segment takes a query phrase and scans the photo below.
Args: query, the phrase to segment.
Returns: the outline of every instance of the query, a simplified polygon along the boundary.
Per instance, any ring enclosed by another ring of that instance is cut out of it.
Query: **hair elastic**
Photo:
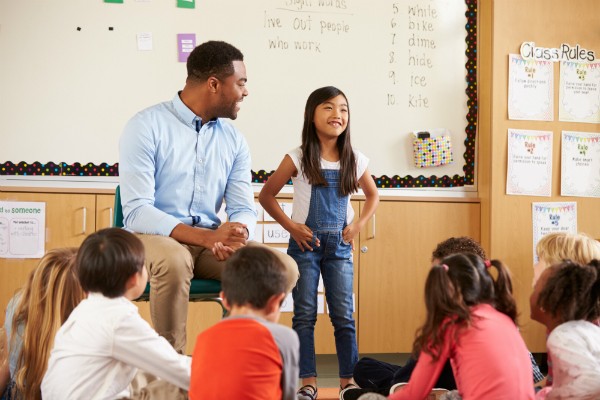
[[[441,264],[441,267],[444,268],[445,271],[448,271],[449,268],[448,265],[444,264]]]
[[[490,268],[492,265],[490,260],[486,259],[485,261],[484,259],[484,263],[486,267],[486,268]]]

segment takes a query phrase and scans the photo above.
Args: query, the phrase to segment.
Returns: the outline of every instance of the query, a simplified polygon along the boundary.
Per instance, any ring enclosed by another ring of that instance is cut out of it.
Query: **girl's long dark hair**
[[[302,143],[301,147],[302,153],[301,166],[304,174],[311,185],[326,186],[327,184],[322,174],[321,167],[321,149],[314,122],[315,109],[321,104],[328,100],[340,95],[347,99],[346,95],[340,90],[332,86],[328,86],[317,89],[310,94],[306,102],[302,135]],[[340,158],[340,194],[344,196],[352,194],[358,190],[358,181],[356,167],[356,159],[351,145],[350,132],[350,111],[348,106],[348,123],[346,129],[337,139],[337,146]]]
[[[416,358],[422,350],[438,360],[447,331],[452,325],[456,325],[460,328],[455,331],[455,339],[461,329],[467,328],[472,322],[471,307],[483,303],[489,304],[515,321],[517,316],[515,302],[512,296],[512,284],[508,270],[499,260],[485,261],[477,255],[468,253],[459,253],[444,258],[439,265],[432,267],[427,278],[425,288],[425,300],[427,312],[426,322],[418,329],[412,352]],[[487,268],[486,264],[498,270],[498,276],[495,281]]]

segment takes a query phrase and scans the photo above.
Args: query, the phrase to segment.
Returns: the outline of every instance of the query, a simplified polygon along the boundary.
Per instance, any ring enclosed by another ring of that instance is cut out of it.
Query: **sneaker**
[[[446,389],[440,388],[433,388],[427,398],[427,400],[440,400],[444,394],[450,392]],[[403,386],[407,385],[406,381],[401,383],[398,383],[394,385],[390,388],[389,394],[393,394]]]
[[[303,385],[297,392],[297,400],[316,400],[318,391],[316,387],[311,385]]]
[[[409,383],[405,382],[399,382],[401,383],[397,383],[392,386],[389,391],[389,394],[393,394],[394,393],[398,390],[403,386],[407,385]]]
[[[360,388],[356,387],[348,387],[344,389],[340,392],[340,400],[356,400],[360,397],[365,394],[372,393],[380,394],[386,396],[390,389],[384,389],[364,388]]]

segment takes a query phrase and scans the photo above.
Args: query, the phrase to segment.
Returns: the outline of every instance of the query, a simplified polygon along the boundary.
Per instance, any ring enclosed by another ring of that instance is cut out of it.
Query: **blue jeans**
[[[322,274],[330,319],[333,325],[340,378],[349,378],[353,377],[353,370],[358,358],[355,322],[353,316],[353,266],[351,245],[343,243],[341,230],[336,232],[328,231],[323,232],[313,231],[320,241],[320,247],[313,247],[314,251],[301,251],[294,240],[290,240],[288,254],[294,258],[298,265],[300,276],[296,286],[292,292],[294,303],[293,329],[297,332],[300,342],[300,378],[316,377],[315,349],[314,344],[314,329],[317,317],[317,298],[319,275]]]

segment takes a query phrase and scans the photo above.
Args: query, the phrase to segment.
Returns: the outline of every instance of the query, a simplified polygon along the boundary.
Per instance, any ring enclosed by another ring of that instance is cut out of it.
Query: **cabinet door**
[[[114,209],[114,195],[102,195],[100,194],[96,196],[96,211],[95,216],[96,230],[111,227],[113,223]]]
[[[40,193],[0,192],[0,201],[46,202],[46,233],[45,250],[60,247],[79,246],[86,236],[95,230],[95,194],[62,194]],[[40,259],[8,259],[0,258],[0,304],[1,312],[0,321],[4,321],[4,311],[8,302],[17,290],[22,287],[30,272],[38,263]]]
[[[360,323],[359,328],[359,352],[364,353],[374,353],[411,352],[416,329],[424,322],[425,312],[423,293],[425,280],[430,267],[431,253],[438,243],[452,236],[469,236],[479,241],[480,235],[480,205],[475,203],[407,202],[381,201],[376,214],[375,233],[371,224],[367,224],[361,235],[360,249],[359,302]]]

